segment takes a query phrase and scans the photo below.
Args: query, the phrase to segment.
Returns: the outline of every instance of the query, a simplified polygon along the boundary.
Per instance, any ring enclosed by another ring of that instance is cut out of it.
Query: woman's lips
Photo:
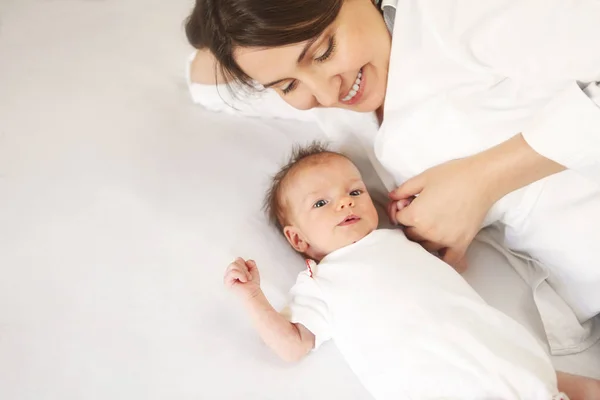
[[[340,100],[342,104],[348,105],[352,105],[356,104],[361,101],[362,98],[365,90],[366,84],[366,80],[365,67],[361,68],[359,72],[361,73],[360,84],[359,88],[355,95],[350,99],[346,101],[342,100]]]

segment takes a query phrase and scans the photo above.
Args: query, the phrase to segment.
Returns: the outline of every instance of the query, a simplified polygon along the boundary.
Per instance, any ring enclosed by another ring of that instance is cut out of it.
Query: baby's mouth
[[[360,217],[357,216],[353,214],[350,215],[343,219],[343,221],[338,224],[338,226],[344,226],[351,225],[359,221],[360,221]]]

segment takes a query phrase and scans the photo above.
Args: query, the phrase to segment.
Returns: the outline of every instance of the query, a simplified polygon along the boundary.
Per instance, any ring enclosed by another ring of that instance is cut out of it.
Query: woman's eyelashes
[[[333,53],[334,53],[336,46],[335,36],[330,36],[328,43],[328,46],[325,52],[320,56],[314,59],[318,62],[323,62],[330,58]]]
[[[326,61],[332,56],[335,51],[336,47],[336,41],[333,35],[329,37],[327,49],[323,53],[323,54],[315,58],[314,61],[321,63]],[[297,86],[298,82],[297,80],[292,80],[287,86],[282,89],[282,92],[284,95],[289,93],[294,90]]]
[[[293,80],[284,88],[282,90],[283,94],[287,94],[296,88],[297,84],[297,80]]]

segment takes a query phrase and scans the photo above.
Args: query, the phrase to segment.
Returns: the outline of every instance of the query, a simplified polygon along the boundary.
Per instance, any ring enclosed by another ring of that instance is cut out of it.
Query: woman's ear
[[[309,245],[304,238],[302,234],[296,227],[290,226],[286,226],[283,230],[285,236],[288,241],[293,248],[298,252],[302,253],[306,253],[307,249],[308,249]]]

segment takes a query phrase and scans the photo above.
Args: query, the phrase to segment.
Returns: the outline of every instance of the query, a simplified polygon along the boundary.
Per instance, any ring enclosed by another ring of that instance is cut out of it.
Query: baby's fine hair
[[[342,154],[330,151],[325,143],[317,141],[313,141],[307,145],[298,145],[294,146],[290,157],[285,165],[272,177],[269,189],[267,191],[263,204],[263,209],[267,215],[270,223],[277,227],[281,231],[283,231],[283,227],[287,224],[285,208],[283,203],[282,190],[285,183],[286,179],[295,168],[311,159],[315,159],[315,161],[325,155],[337,155],[347,157]]]

